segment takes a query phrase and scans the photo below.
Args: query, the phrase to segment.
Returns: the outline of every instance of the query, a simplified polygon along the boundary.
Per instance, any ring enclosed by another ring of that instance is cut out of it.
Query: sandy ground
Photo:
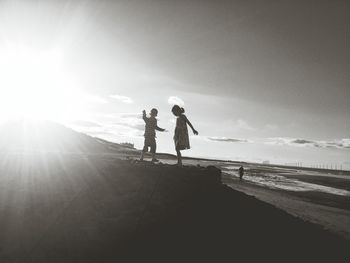
[[[267,189],[253,184],[239,181],[238,179],[227,178],[222,180],[233,189],[243,192],[265,202],[269,203],[291,214],[301,218],[304,220],[321,225],[328,230],[343,236],[350,240],[350,211],[345,209],[337,208],[330,206],[317,204],[305,198],[292,193]]]
[[[304,220],[320,225],[327,230],[342,236],[350,240],[350,193],[346,192],[350,189],[350,175],[341,175],[338,170],[334,175],[328,171],[316,170],[312,171],[299,168],[292,169],[269,166],[261,166],[257,164],[249,164],[225,163],[213,161],[187,160],[184,162],[191,165],[215,165],[223,169],[223,183],[227,184],[231,188],[257,198]],[[292,189],[300,185],[288,185],[288,190],[282,188],[286,186],[284,183],[281,188],[272,187],[270,181],[277,178],[269,178],[260,177],[262,181],[253,179],[261,174],[267,174],[282,175],[288,179],[294,179],[298,182],[304,182],[317,186],[310,189]],[[237,169],[242,164],[246,169],[246,175],[242,181],[239,180]],[[327,188],[325,190],[322,186],[334,189],[338,189],[341,194],[344,189],[344,195],[335,194]],[[252,178],[252,180],[247,180],[247,176]],[[173,163],[173,161],[162,161]]]
[[[206,167],[188,166],[181,168],[172,165],[118,160],[114,155],[105,155],[41,153],[37,154],[18,154],[2,156],[0,166],[0,263],[53,262],[160,262],[225,262],[234,260],[279,262],[289,260],[312,260],[341,262],[348,254],[349,241],[323,230],[318,226],[299,219],[267,203],[223,185],[220,170],[210,166]]]

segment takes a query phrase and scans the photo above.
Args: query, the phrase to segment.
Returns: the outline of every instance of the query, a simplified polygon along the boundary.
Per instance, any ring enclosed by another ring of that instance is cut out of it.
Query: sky
[[[3,74],[0,80],[0,116],[14,116],[24,113],[54,119],[83,132],[116,142],[133,142],[137,148],[142,148],[144,127],[140,112],[156,107],[159,111],[159,126],[168,129],[169,133],[158,133],[158,151],[175,152],[172,139],[175,120],[170,111],[173,104],[180,104],[185,108],[187,116],[199,132],[199,136],[191,136],[191,148],[183,155],[259,162],[268,161],[281,164],[302,163],[307,166],[329,165],[350,169],[350,73],[350,15],[350,3],[346,1],[293,1],[277,0],[255,1],[156,0],[128,1],[33,1],[10,1],[0,0],[0,68]]]

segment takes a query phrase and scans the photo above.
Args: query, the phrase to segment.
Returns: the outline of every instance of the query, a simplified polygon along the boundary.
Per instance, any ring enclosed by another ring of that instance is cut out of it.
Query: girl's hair
[[[180,114],[185,112],[185,109],[177,105],[174,105],[172,109],[172,112],[176,115],[175,113],[179,113]]]

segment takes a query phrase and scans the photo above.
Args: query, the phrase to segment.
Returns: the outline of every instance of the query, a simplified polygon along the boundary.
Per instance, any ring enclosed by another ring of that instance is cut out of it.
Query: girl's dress
[[[181,114],[179,117],[177,117],[175,130],[174,137],[175,148],[179,150],[191,149],[190,148],[189,138],[186,120],[186,116]]]

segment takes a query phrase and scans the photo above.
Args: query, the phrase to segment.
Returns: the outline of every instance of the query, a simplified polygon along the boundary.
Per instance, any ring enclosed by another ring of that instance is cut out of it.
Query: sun
[[[0,48],[0,120],[24,119],[64,121],[70,118],[75,118],[83,114],[84,106],[83,94],[78,80],[64,68],[63,58],[63,53],[56,49],[46,50],[37,50],[26,47],[14,46],[10,48]]]

